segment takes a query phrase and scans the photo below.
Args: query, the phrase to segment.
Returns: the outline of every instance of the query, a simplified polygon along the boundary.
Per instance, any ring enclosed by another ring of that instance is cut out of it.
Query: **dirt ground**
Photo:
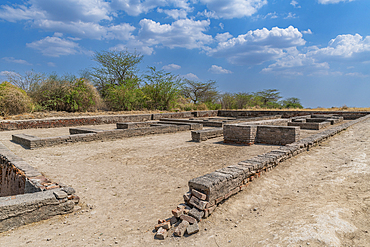
[[[170,237],[163,241],[154,239],[153,228],[158,218],[166,218],[171,216],[171,210],[182,201],[182,194],[187,191],[187,180],[277,148],[270,145],[256,145],[250,146],[224,145],[221,138],[213,139],[200,143],[191,142],[190,132],[131,138],[123,140],[101,142],[81,143],[30,150],[23,149],[20,145],[10,142],[12,133],[25,133],[38,136],[54,136],[68,133],[68,128],[44,129],[0,132],[0,141],[10,149],[53,181],[59,181],[74,187],[81,198],[81,209],[74,213],[25,226],[0,234],[0,246],[185,246],[370,246],[370,146],[370,119],[350,128],[314,149],[288,160],[252,183],[246,190],[232,197],[216,209],[212,216],[200,223],[201,231],[197,234],[183,238]],[[302,137],[315,133],[317,131],[302,131]],[[106,125],[98,128],[114,128]]]

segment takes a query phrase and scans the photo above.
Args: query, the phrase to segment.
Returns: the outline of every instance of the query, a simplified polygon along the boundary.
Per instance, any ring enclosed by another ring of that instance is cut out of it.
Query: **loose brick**
[[[199,226],[197,222],[196,222],[193,224],[188,226],[187,229],[187,234],[189,235],[199,232]]]
[[[189,192],[188,192],[184,194],[183,197],[185,202],[188,203],[191,197],[191,193]]]
[[[178,218],[184,213],[184,209],[182,208],[177,207],[176,209],[172,210],[172,214],[177,218]]]
[[[193,208],[189,211],[189,215],[196,219],[199,222],[203,216],[204,214],[204,212],[194,207],[195,208]]]
[[[157,232],[155,236],[157,239],[164,240],[168,235],[168,231],[166,229],[160,228],[157,230]]]
[[[197,197],[193,196],[192,197],[189,202],[192,205],[196,207],[201,210],[204,210],[206,207],[208,203],[208,202],[200,200]]]
[[[184,235],[185,231],[186,231],[188,226],[189,226],[189,222],[188,222],[185,220],[183,220],[178,226],[175,230],[174,233],[174,235],[180,237]]]
[[[181,220],[185,220],[189,222],[191,224],[193,224],[197,222],[197,221],[194,217],[187,215],[183,214],[185,215],[181,215],[180,218]]]
[[[162,228],[168,230],[172,227],[171,226],[170,222],[166,222],[158,224],[155,226],[155,230],[159,231],[157,230],[160,228]]]
[[[170,224],[173,225],[175,225],[178,221],[178,219],[174,216],[172,216],[170,220]]]
[[[207,197],[206,194],[200,192],[194,189],[192,189],[191,192],[191,194],[198,198],[198,199],[202,200],[206,200]]]

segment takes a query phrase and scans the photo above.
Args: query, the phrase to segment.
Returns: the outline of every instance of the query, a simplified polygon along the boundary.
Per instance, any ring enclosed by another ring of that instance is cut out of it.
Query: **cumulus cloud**
[[[292,0],[290,4],[294,6],[296,8],[301,8],[301,6],[299,6],[298,2],[294,0]]]
[[[302,31],[303,34],[312,34],[312,31],[309,29],[305,31]]]
[[[27,47],[29,47],[33,49],[38,50],[44,55],[46,56],[57,57],[65,55],[69,55],[79,53],[80,49],[78,44],[72,41],[60,38],[61,37],[52,37],[48,36],[45,38],[31,43],[27,43]]]
[[[239,18],[253,15],[259,9],[266,4],[267,4],[267,0],[231,0],[227,1],[221,0],[200,0],[201,3],[205,4],[212,15],[214,17],[222,18],[226,19]]]
[[[162,13],[164,13],[170,17],[176,20],[179,19],[185,19],[187,16],[187,11],[182,9],[163,9],[159,8],[158,7],[157,12]]]
[[[181,68],[181,66],[176,64],[169,64],[164,66],[163,65],[162,69],[170,71],[175,70],[177,70]]]
[[[197,48],[201,48],[205,45],[211,43],[213,40],[212,36],[204,34],[204,31],[206,31],[210,24],[209,20],[196,21],[191,19],[184,19],[178,20],[170,24],[163,24],[147,19],[142,19],[139,24],[140,24],[141,28],[138,35],[139,39],[149,46],[158,45],[162,45],[171,48],[180,47],[190,49]]]
[[[341,2],[351,2],[355,0],[319,0],[317,1],[321,4],[333,4]]]
[[[15,63],[27,65],[33,65],[25,60],[20,59],[16,59],[13,57],[5,57],[1,59],[5,60],[4,61],[12,63]]]
[[[319,48],[314,46],[306,48],[306,52],[300,52],[296,49],[290,49],[274,63],[265,68],[263,72],[285,73],[286,72],[298,71],[305,72],[310,75],[338,75],[338,72],[329,71],[331,62],[349,61],[354,62],[364,62],[369,61],[370,51],[370,36],[365,37],[365,38],[358,34],[353,35],[349,34],[345,34],[343,35],[339,35],[334,39],[329,42],[327,47]],[[347,76],[353,76],[362,77],[361,74],[355,73],[348,73]]]
[[[260,64],[264,62],[276,59],[284,55],[284,49],[292,47],[301,46],[305,44],[305,42],[302,38],[302,34],[294,27],[290,26],[289,28],[283,29],[275,27],[270,30],[264,28],[255,30],[239,36],[235,38],[231,38],[224,42],[220,42],[216,48],[208,51],[207,55],[218,57],[225,57],[231,64],[245,64],[249,65]]]
[[[183,77],[190,80],[199,80],[198,76],[196,76],[196,75],[192,73],[189,73],[183,76]]]
[[[214,65],[212,65],[210,69],[207,70],[210,72],[216,74],[231,74],[232,72],[232,71],[225,69],[220,66]]]

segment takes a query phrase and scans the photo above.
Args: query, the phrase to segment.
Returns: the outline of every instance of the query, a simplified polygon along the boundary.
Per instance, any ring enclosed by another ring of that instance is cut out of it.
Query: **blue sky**
[[[216,80],[220,92],[254,92],[266,89],[278,89],[284,97],[299,97],[305,107],[330,107],[335,106],[370,107],[370,0],[150,0],[34,0],[14,1],[0,0],[0,81],[5,79],[5,73],[12,72],[22,74],[31,70],[44,73],[73,74],[79,75],[80,71],[95,65],[91,58],[95,51],[114,49],[120,50],[125,49],[138,51],[145,56],[139,70],[145,72],[147,66],[155,66],[186,78],[202,81]]]

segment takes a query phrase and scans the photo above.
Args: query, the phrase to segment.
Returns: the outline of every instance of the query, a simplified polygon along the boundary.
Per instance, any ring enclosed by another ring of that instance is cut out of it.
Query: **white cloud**
[[[217,48],[209,50],[207,54],[211,56],[220,57],[225,57],[231,64],[260,64],[264,62],[277,59],[284,55],[284,50],[293,47],[305,45],[305,42],[302,38],[302,34],[294,27],[290,26],[289,28],[283,29],[275,27],[270,30],[266,29],[266,28],[254,30],[247,33],[220,43],[218,44]]]
[[[301,6],[299,6],[298,2],[294,0],[292,0],[290,4],[294,6],[296,8],[301,8]]]
[[[139,24],[140,24],[141,28],[138,35],[139,39],[149,46],[158,45],[162,45],[171,48],[180,47],[189,49],[198,48],[202,48],[206,44],[210,44],[213,40],[212,36],[204,34],[203,32],[206,31],[210,24],[210,21],[208,20],[197,21],[189,19],[184,19],[178,20],[170,24],[161,24],[152,20],[146,19],[142,19]]]
[[[365,75],[361,73],[357,72],[351,72],[353,73],[348,73],[344,75],[349,76],[363,78],[369,77],[369,75]]]
[[[187,11],[182,9],[162,9],[158,8],[157,11],[157,12],[162,13],[164,13],[170,17],[171,17],[176,20],[179,19],[185,19],[187,16]]]
[[[321,4],[333,4],[341,2],[347,2],[345,1],[351,2],[355,0],[319,0],[317,1]]]
[[[52,62],[48,62],[47,65],[50,67],[56,67],[56,64]]]
[[[285,17],[283,18],[286,19],[293,19],[297,18],[295,13],[290,13],[292,12],[288,13],[289,14]]]
[[[210,72],[216,74],[231,74],[232,72],[232,71],[225,69],[220,66],[214,65],[212,65],[210,69],[207,70]]]
[[[16,59],[13,57],[5,57],[1,59],[5,60],[6,62],[15,63],[27,65],[33,65],[31,64],[25,60],[20,59]]]
[[[192,73],[189,73],[183,76],[183,77],[190,80],[199,80],[199,79],[196,75]]]
[[[307,31],[302,31],[303,34],[312,34],[312,32],[309,28]]]
[[[264,5],[267,4],[267,0],[231,0],[227,1],[221,0],[199,0],[201,3],[205,4],[214,17],[218,16],[217,17],[226,19],[239,18],[253,15],[260,8]]]
[[[158,7],[171,6],[189,11],[191,10],[190,4],[188,0],[133,0],[112,0],[112,4],[111,5],[113,9],[126,11],[125,12],[129,15],[133,16],[137,16],[142,13],[147,13],[152,10]]]
[[[80,50],[79,45],[75,42],[57,37],[52,37],[48,36],[45,38],[31,43],[27,43],[27,47],[29,47],[33,49],[41,51],[42,54],[46,56],[57,57],[65,55],[70,55],[78,53]]]
[[[169,64],[164,66],[163,65],[162,69],[170,71],[175,70],[177,70],[181,68],[181,66],[176,64]]]
[[[233,37],[232,36],[229,32],[225,32],[227,33],[218,33],[215,38],[218,42],[224,42]]]

